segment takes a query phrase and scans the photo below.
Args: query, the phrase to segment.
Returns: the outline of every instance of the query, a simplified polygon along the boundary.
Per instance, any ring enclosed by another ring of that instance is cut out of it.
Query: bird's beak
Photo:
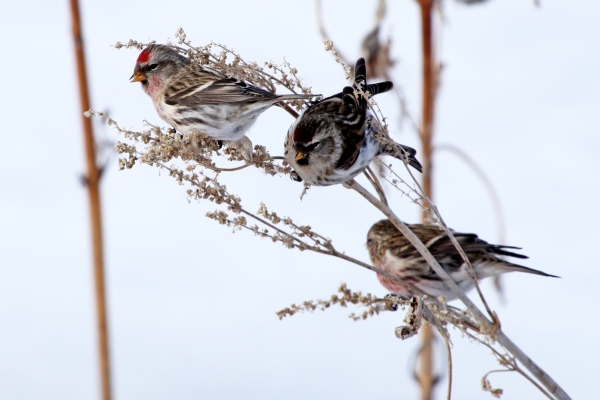
[[[134,73],[130,78],[131,82],[140,82],[146,80],[147,78],[145,74],[138,70],[134,72]]]
[[[306,159],[308,155],[304,152],[302,151],[298,151],[296,157],[295,156],[295,161],[305,160]]]

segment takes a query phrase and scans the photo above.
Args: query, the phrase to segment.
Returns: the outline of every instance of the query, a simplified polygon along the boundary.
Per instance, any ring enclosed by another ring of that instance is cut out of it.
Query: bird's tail
[[[384,81],[386,82],[381,82],[367,85],[366,91],[368,91],[369,92],[371,97],[381,93],[387,92],[393,88],[393,83],[390,81]]]
[[[519,265],[507,262],[499,263],[494,265],[494,269],[502,271],[503,273],[514,272],[522,272],[549,277],[560,278],[559,276],[552,275],[539,270],[534,269]]]
[[[374,96],[381,93],[387,92],[393,88],[393,83],[389,81],[381,82],[373,84],[367,84],[366,75],[366,64],[364,58],[359,58],[356,63],[355,68],[355,85],[354,83],[355,88],[360,88],[364,91],[370,93],[370,97]]]
[[[423,171],[421,163],[417,160],[415,156],[417,152],[416,150],[408,146],[403,145],[390,140],[386,143],[382,143],[380,153],[378,154],[386,154],[407,163],[411,166],[418,171],[422,173]]]
[[[356,62],[355,66],[354,89],[366,91],[367,90],[366,71],[366,64],[364,58],[359,58]],[[365,97],[359,94],[358,98],[359,106],[366,116],[367,105],[367,101]],[[346,91],[347,87],[343,90]]]
[[[364,90],[366,87],[367,82],[366,79],[366,65],[365,60],[364,58],[360,58],[356,61],[355,68],[355,86],[360,87]]]

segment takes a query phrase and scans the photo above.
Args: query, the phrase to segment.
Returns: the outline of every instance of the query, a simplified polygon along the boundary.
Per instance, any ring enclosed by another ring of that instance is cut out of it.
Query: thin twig
[[[278,105],[283,109],[289,113],[293,118],[298,118],[299,116],[299,114],[286,104],[283,102],[279,102]]]
[[[321,0],[315,0],[315,13],[317,25],[318,30],[323,40],[330,40],[330,38],[325,29],[325,28],[322,16],[322,11]],[[350,70],[351,76],[353,76],[353,64],[345,57],[341,54],[338,48],[334,46],[333,49],[334,51],[344,64],[349,66]]]
[[[510,369],[504,370],[496,370],[488,372],[484,377],[493,372],[509,372],[513,371],[519,373],[531,383],[547,397],[552,400],[554,399],[543,387],[518,366],[515,359],[511,359],[510,363],[506,360],[506,356],[502,354],[490,344],[474,335],[468,332],[464,332],[468,337],[476,341],[490,349],[498,359],[502,365],[510,365]]]
[[[451,350],[450,341],[443,333],[438,325],[434,325],[438,330],[444,341],[446,349],[447,356],[448,372],[447,398],[447,400],[451,400],[452,387],[453,371],[453,367]]]
[[[380,199],[384,204],[388,205],[388,202],[383,188],[376,175],[369,166],[368,166],[364,172],[364,174],[367,178],[376,191]]]

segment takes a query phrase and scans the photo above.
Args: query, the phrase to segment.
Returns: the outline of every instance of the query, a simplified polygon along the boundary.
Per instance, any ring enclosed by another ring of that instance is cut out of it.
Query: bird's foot
[[[389,307],[389,311],[397,311],[398,309],[398,304],[400,303],[401,297],[395,294],[390,293],[383,297],[385,301],[390,304]]]
[[[297,182],[301,182],[303,181],[299,174],[294,170],[293,169],[290,173],[290,179],[291,179]]]
[[[234,146],[238,149],[245,159],[249,162],[251,162],[253,158],[253,145],[251,141],[248,137],[245,136],[240,139],[236,141],[231,143]]]
[[[492,319],[493,323],[492,330],[491,334],[494,339],[496,337],[496,333],[501,330],[501,322],[496,312],[494,311],[492,311]]]

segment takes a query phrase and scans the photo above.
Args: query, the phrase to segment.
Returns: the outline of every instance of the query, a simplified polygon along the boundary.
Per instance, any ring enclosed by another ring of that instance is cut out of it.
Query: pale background
[[[274,312],[292,303],[330,296],[343,280],[350,288],[382,296],[386,293],[372,272],[325,256],[288,250],[245,232],[235,234],[203,216],[215,207],[208,203],[187,203],[184,189],[165,174],[145,165],[120,173],[113,158],[102,183],[113,382],[115,399],[286,398],[303,399],[416,398],[417,390],[410,371],[419,340],[399,341],[393,334],[404,313],[389,313],[358,323],[346,318],[351,310],[335,309],[278,321]],[[506,333],[574,398],[597,397],[599,273],[597,263],[598,239],[600,91],[599,65],[600,3],[543,1],[540,9],[530,1],[511,0],[467,7],[448,0],[440,50],[445,66],[437,108],[436,143],[452,143],[470,154],[491,178],[500,195],[508,227],[507,240],[531,257],[525,265],[562,276],[562,280],[515,274],[505,279],[507,302],[502,304],[489,283],[483,285]],[[95,399],[99,392],[87,197],[78,177],[85,169],[68,2],[4,2],[0,19],[2,53],[0,207],[0,399]],[[140,129],[143,119],[160,122],[139,84],[128,83],[138,51],[112,49],[111,44],[129,39],[167,41],[181,25],[194,43],[201,45],[213,40],[229,45],[249,60],[281,62],[284,56],[316,93],[333,94],[346,83],[339,67],[323,49],[315,24],[313,3],[306,1],[156,1],[88,2],[81,4],[93,107],[108,110],[123,126]],[[369,259],[364,246],[367,229],[382,216],[355,194],[341,187],[312,189],[302,203],[299,199],[300,186],[285,177],[273,178],[248,170],[222,179],[233,193],[241,194],[247,209],[256,210],[260,201],[333,239],[337,247],[363,260]],[[489,241],[498,240],[490,201],[472,171],[450,154],[441,152],[436,164],[435,193],[440,210],[452,228],[476,232]],[[392,55],[400,61],[394,72],[394,82],[405,89],[412,112],[418,115],[420,100],[420,47],[417,5],[411,0],[391,2],[383,33],[394,35]],[[333,40],[351,58],[359,57],[359,42],[371,26],[376,3],[324,0],[324,17]],[[480,376],[497,365],[487,348],[471,343],[453,330],[455,399],[492,398],[480,390]],[[251,130],[250,137],[278,153],[291,118],[279,109],[270,109]],[[543,398],[530,384],[514,373],[491,376],[493,386],[505,389],[504,399]],[[398,126],[398,106],[392,95],[381,95],[380,104],[400,142],[418,147],[415,132]],[[391,198],[398,214],[408,222],[418,222],[418,209],[396,194]],[[437,398],[444,396],[445,381],[437,390]],[[114,131],[98,131],[115,140]]]

